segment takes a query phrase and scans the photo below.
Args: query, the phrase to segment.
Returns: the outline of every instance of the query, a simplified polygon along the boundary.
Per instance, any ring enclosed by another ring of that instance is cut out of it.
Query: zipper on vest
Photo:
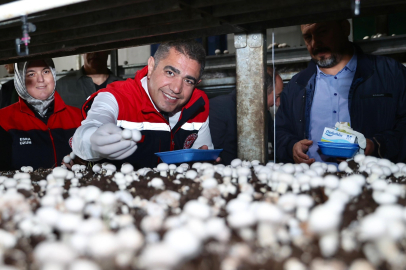
[[[55,146],[54,140],[52,135],[51,132],[50,128],[48,126],[48,131],[50,136],[53,148],[54,154],[55,163],[53,167],[57,166],[57,158]]]

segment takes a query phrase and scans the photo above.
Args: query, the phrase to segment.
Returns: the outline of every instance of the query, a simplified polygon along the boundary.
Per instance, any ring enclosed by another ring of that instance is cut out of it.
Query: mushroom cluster
[[[311,165],[274,163],[262,164],[258,161],[233,160],[229,166],[197,162],[193,164],[160,164],[155,168],[136,169],[126,162],[120,168],[108,163],[96,164],[91,167],[75,164],[71,170],[59,167],[53,169],[33,171],[31,167],[22,167],[20,171],[0,172],[0,265],[7,265],[8,269],[194,269],[205,267],[212,269],[340,269],[372,269],[377,268],[404,269],[406,242],[406,165],[402,163],[394,164],[388,160],[358,155],[351,161],[340,163],[338,167],[317,162]],[[127,139],[131,134],[122,134]]]

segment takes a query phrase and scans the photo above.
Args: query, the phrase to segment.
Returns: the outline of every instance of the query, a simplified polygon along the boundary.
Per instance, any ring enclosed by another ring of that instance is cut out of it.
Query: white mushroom
[[[205,189],[211,189],[217,187],[218,183],[216,179],[212,178],[207,178],[209,179],[205,179],[201,184],[202,188]]]
[[[191,200],[186,203],[183,210],[185,214],[186,214],[192,217],[204,220],[210,217],[211,211],[210,207],[206,204],[200,202],[196,200]]]
[[[279,207],[281,207],[283,211],[288,212],[289,212],[293,211],[296,207],[296,201],[297,197],[295,194],[291,193],[287,193],[287,194],[282,195],[279,199],[277,203]]]
[[[142,252],[137,263],[137,267],[144,269],[171,269],[175,267],[179,263],[181,259],[181,254],[171,246],[165,243],[160,243],[158,244],[151,244],[147,245],[145,249]]]
[[[172,176],[174,173],[177,167],[175,164],[170,164],[169,167],[170,175]]]
[[[244,184],[248,182],[248,177],[250,176],[251,172],[249,168],[245,167],[241,167],[237,169],[238,179],[238,183],[240,184]]]
[[[239,166],[241,166],[242,162],[241,159],[235,159],[231,161],[231,167],[236,168]]]
[[[344,161],[340,163],[338,167],[338,168],[341,172],[345,171],[348,167],[348,163],[345,161]]]
[[[101,167],[100,164],[95,164],[92,168],[93,172],[95,173],[99,173],[101,171]]]
[[[359,239],[361,240],[365,240],[376,239],[384,235],[386,231],[386,223],[385,219],[382,218],[377,215],[372,214],[367,216],[362,219],[360,223],[359,234]]]
[[[132,137],[132,131],[128,129],[123,129],[121,134],[123,139],[126,140],[130,140]]]
[[[106,258],[114,256],[118,249],[119,248],[117,238],[113,233],[109,232],[102,232],[96,234],[91,237],[89,243],[88,242],[89,247],[89,251],[92,256],[96,258]]]
[[[35,260],[41,264],[52,263],[56,263],[66,265],[76,258],[77,254],[68,246],[65,244],[57,242],[43,242],[37,245],[34,251],[34,256]]]
[[[311,196],[310,196],[306,194],[302,194],[297,196],[297,204],[296,217],[301,221],[307,221],[309,216],[309,209],[313,206],[314,202]]]
[[[183,228],[177,228],[167,232],[164,236],[164,243],[174,249],[181,257],[186,258],[193,258],[199,252],[200,248],[200,242],[196,236],[187,229]]]
[[[323,234],[324,233],[329,232],[334,230],[339,226],[341,219],[339,213],[332,211],[329,207],[321,205],[317,206],[311,211],[309,219],[309,229],[314,232]]]
[[[134,169],[133,165],[132,165],[128,163],[124,163],[121,167],[121,173],[125,174],[129,174],[133,172],[134,170]]]
[[[136,142],[138,142],[142,139],[142,135],[140,131],[136,129],[133,129],[132,132],[132,140]]]
[[[333,231],[322,235],[319,241],[320,250],[323,256],[325,257],[329,257],[333,256],[336,252],[339,246],[339,235],[337,232]]]
[[[72,262],[69,268],[69,270],[100,270],[101,268],[95,263],[89,260],[81,259],[80,259]]]
[[[242,210],[241,211],[237,211],[230,214],[227,218],[228,223],[231,227],[236,229],[241,228],[248,227],[254,225],[256,221],[256,217],[255,216],[251,211],[245,210],[246,211]]]
[[[160,173],[161,176],[163,177],[167,177],[167,172],[169,168],[168,164],[164,163],[159,163],[161,164],[158,164],[157,168]]]
[[[160,178],[153,178],[149,183],[148,181],[148,186],[151,186],[156,189],[165,189],[165,186],[163,180]]]
[[[66,163],[70,163],[71,159],[72,160],[69,155],[67,155],[63,158],[63,162]]]
[[[194,170],[188,170],[185,175],[186,178],[194,180],[192,179],[195,179],[197,176],[197,172]]]

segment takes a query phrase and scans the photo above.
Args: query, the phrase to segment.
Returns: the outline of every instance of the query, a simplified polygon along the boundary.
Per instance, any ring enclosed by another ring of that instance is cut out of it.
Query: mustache
[[[320,53],[332,52],[331,51],[329,48],[324,47],[322,48],[317,48],[312,50],[312,54],[315,55],[319,54]]]

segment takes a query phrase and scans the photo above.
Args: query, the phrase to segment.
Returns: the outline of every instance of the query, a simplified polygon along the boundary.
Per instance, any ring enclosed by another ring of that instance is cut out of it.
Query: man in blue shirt
[[[334,127],[336,122],[350,122],[353,129],[365,135],[367,142],[365,150],[365,154],[389,159],[394,162],[403,161],[406,157],[406,90],[406,68],[394,60],[386,57],[369,55],[364,54],[360,48],[348,40],[351,24],[346,20],[301,25],[304,40],[312,59],[307,69],[294,76],[282,94],[280,107],[276,117],[276,150],[279,161],[311,164],[315,161],[328,162],[335,162],[335,160],[322,155],[319,150],[317,144],[325,127]]]

